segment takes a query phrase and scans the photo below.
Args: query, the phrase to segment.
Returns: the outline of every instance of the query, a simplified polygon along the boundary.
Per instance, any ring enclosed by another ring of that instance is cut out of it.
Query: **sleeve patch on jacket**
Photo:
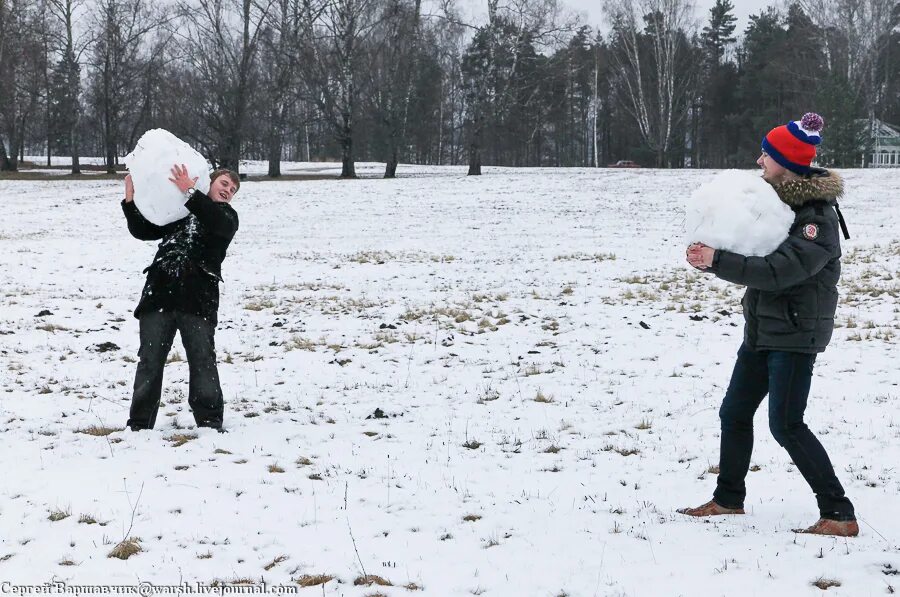
[[[814,240],[818,238],[819,234],[819,230],[818,225],[814,224],[808,224],[803,227],[802,231],[804,238],[808,240]]]

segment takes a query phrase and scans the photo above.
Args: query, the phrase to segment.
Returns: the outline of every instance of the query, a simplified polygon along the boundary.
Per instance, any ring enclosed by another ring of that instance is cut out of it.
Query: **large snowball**
[[[688,243],[701,242],[713,248],[726,250],[748,256],[765,256],[774,251],[787,237],[794,220],[794,211],[780,200],[774,189],[757,174],[739,170],[729,170],[718,173],[693,193],[687,202],[685,229]]]
[[[124,160],[132,179],[134,187],[134,200],[137,208],[146,219],[157,225],[164,225],[186,217],[189,211],[184,207],[185,200],[184,195],[169,179],[173,164],[184,164],[192,178],[199,177],[195,187],[204,193],[208,192],[210,183],[209,178],[210,166],[203,156],[171,133],[163,129],[153,129],[146,132],[139,140],[135,148]]]

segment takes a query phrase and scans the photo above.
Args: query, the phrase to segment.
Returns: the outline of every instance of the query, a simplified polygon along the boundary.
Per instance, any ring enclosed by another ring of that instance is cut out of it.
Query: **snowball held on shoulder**
[[[701,242],[716,249],[721,249],[748,256],[764,256],[773,252],[787,237],[794,220],[794,213],[791,208],[781,201],[772,186],[755,173],[741,170],[727,170],[717,174],[693,193],[686,203],[685,231],[688,243]]]
[[[134,187],[134,201],[137,208],[148,221],[161,226],[188,216],[184,195],[170,179],[172,166],[176,164],[185,164],[191,177],[198,177],[196,188],[204,193],[208,191],[210,183],[209,178],[210,166],[206,159],[190,146],[165,129],[152,129],[143,134],[134,149],[124,160],[131,176]]]

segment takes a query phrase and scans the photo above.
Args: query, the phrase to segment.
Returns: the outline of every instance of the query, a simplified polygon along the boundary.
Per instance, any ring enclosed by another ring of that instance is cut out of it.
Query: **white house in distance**
[[[871,138],[872,144],[867,167],[879,168],[892,167],[900,167],[900,129],[877,119],[872,122]],[[866,155],[862,154],[861,166],[866,168]]]

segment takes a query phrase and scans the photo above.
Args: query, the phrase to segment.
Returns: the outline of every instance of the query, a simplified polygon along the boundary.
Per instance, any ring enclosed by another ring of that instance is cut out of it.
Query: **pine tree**
[[[730,153],[736,145],[735,132],[731,124],[735,119],[733,112],[736,103],[737,73],[735,64],[726,58],[726,49],[735,42],[736,18],[733,14],[733,6],[730,0],[718,0],[709,12],[709,22],[703,30],[700,38],[703,55],[703,67],[699,100],[694,107],[694,118],[699,121],[695,126],[692,138],[692,165],[719,167],[731,165],[732,157]]]
[[[736,28],[736,18],[733,13],[734,7],[731,0],[716,0],[715,4],[709,11],[710,15],[708,25],[704,27],[701,36],[702,43],[711,61],[717,65],[721,63],[727,46],[734,43],[736,39],[733,34]]]

